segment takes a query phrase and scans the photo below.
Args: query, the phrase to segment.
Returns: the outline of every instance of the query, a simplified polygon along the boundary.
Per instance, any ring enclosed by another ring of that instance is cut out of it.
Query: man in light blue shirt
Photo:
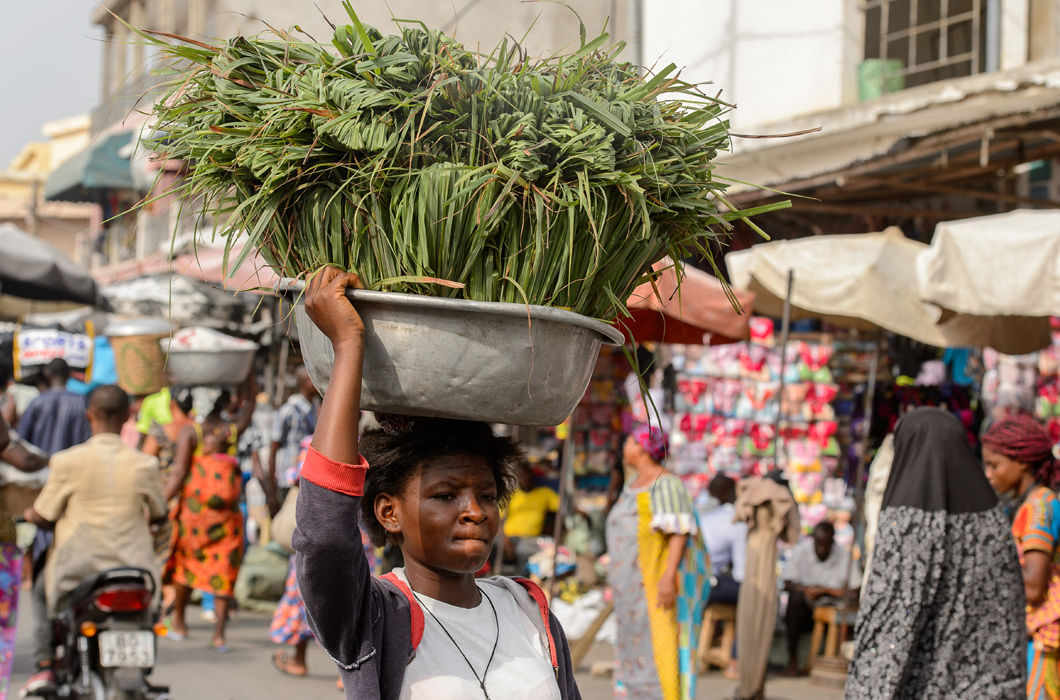
[[[734,521],[735,481],[722,473],[713,478],[708,487],[709,501],[699,512],[701,529],[708,548],[716,582],[712,587],[708,604],[717,603],[736,605],[739,594],[739,588],[744,576],[747,535],[748,529],[746,523]]]
[[[282,504],[286,494],[295,483],[302,440],[315,432],[318,408],[314,399],[319,395],[304,365],[296,371],[298,389],[276,413],[273,424],[269,457],[269,475],[277,487],[277,502]]]

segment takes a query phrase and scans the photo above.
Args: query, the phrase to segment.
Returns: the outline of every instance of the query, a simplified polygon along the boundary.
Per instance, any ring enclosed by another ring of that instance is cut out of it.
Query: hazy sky
[[[100,92],[101,29],[91,24],[90,15],[96,3],[91,0],[2,0],[4,21],[0,25],[0,126],[0,170],[5,169],[27,141],[42,140],[41,125],[45,122],[89,112],[96,104]]]

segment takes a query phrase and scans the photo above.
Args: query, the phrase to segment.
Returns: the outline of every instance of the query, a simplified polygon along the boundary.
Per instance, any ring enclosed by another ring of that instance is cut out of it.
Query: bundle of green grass
[[[727,184],[713,173],[715,157],[730,146],[725,104],[678,78],[674,65],[645,76],[633,65],[616,61],[622,45],[607,46],[607,34],[586,41],[584,27],[577,52],[529,59],[515,42],[504,41],[489,55],[473,54],[452,38],[418,23],[398,22],[399,34],[387,36],[361,23],[347,2],[350,24],[336,28],[332,45],[299,40],[284,32],[212,45],[177,37],[153,38],[170,58],[169,93],[154,107],[161,136],[153,146],[162,156],[191,163],[177,194],[203,201],[229,243],[244,235],[280,275],[296,278],[327,264],[358,272],[368,288],[495,302],[514,302],[559,307],[606,320],[623,315],[630,292],[662,257],[712,259],[712,244],[757,211],[738,211],[723,197]]]

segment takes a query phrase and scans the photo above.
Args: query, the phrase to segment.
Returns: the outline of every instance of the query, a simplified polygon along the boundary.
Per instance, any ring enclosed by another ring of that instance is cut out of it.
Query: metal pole
[[[574,445],[574,421],[570,419],[570,424],[563,447],[559,479],[559,493],[560,501],[559,508],[556,514],[553,531],[554,549],[552,561],[552,574],[549,581],[548,594],[549,600],[552,600],[555,596],[558,585],[557,564],[564,519],[568,508],[571,492],[568,481],[572,481],[573,473]]]
[[[864,488],[863,484],[868,457],[868,447],[870,437],[880,352],[880,340],[878,336],[874,344],[873,353],[870,363],[869,377],[867,378],[863,412],[864,416],[861,437],[861,446],[855,476],[855,510],[852,524],[856,533],[863,516],[863,508]],[[852,551],[844,581],[844,595],[841,604],[844,608],[847,604],[847,593],[850,589],[849,580],[853,565]]]
[[[777,397],[777,413],[774,428],[774,470],[780,470],[780,452],[782,443],[780,439],[783,405],[783,396],[785,389],[785,377],[787,366],[787,348],[789,340],[791,307],[795,275],[794,269],[789,269],[786,293],[783,310],[780,347],[780,379]]]

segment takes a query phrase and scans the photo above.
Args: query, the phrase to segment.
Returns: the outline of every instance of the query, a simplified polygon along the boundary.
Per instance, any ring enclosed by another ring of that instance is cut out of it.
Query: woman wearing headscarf
[[[735,519],[748,525],[745,572],[738,599],[736,629],[739,678],[738,697],[744,700],[756,700],[763,697],[767,665],[776,623],[778,596],[777,575],[778,539],[794,545],[799,539],[800,525],[797,508],[790,490],[777,471],[766,477],[745,479],[738,485]]]
[[[687,700],[695,697],[696,667],[694,657],[698,628],[709,589],[709,565],[691,498],[680,479],[662,466],[668,447],[667,435],[657,427],[642,426],[634,430],[624,443],[623,458],[633,475],[607,517],[607,540],[610,559],[609,573],[617,628],[615,658],[615,697],[643,700]]]
[[[1027,661],[1028,676],[1027,697],[1032,700],[1055,700],[1060,698],[1060,499],[1047,485],[1054,483],[1056,470],[1052,452],[1052,442],[1043,427],[1030,416],[1007,417],[993,425],[983,436],[983,457],[987,477],[998,493],[1011,494],[1015,504],[1012,531],[1019,553],[1026,599]]]
[[[863,592],[852,666],[846,689],[847,699],[975,698],[981,700],[1021,698],[1026,681],[1023,583],[1007,518],[970,445],[962,424],[949,413],[933,408],[920,408],[906,415],[896,428],[893,463],[880,513],[871,573]]]

